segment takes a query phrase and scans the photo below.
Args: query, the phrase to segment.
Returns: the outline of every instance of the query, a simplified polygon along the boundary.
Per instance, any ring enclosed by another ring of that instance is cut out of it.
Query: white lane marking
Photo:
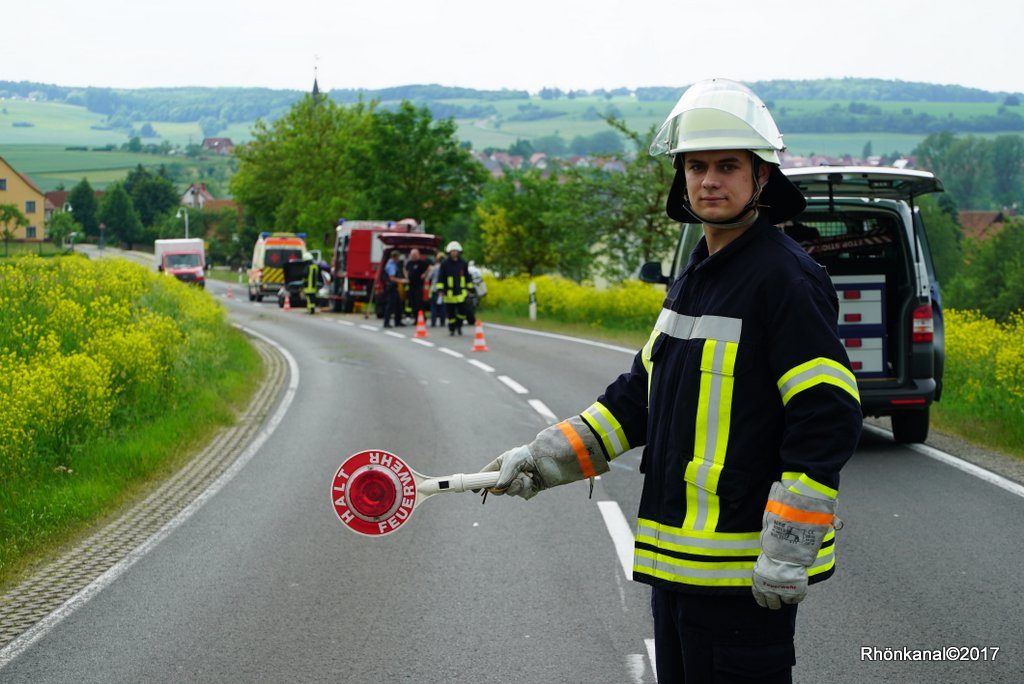
[[[341,320],[337,320],[336,322],[341,325],[343,325],[351,327],[355,325],[356,324],[350,321]]]
[[[366,330],[370,331],[377,332],[381,330],[379,327],[365,324],[360,324],[359,327]]]
[[[472,359],[467,362],[486,372],[495,372],[494,368],[482,362],[475,359]]]
[[[439,347],[438,350],[442,353],[452,356],[456,358],[464,358],[464,354],[448,348],[444,347]]]
[[[622,569],[627,580],[632,580],[632,569],[635,537],[631,528],[617,501],[597,501],[598,507],[610,536]],[[657,680],[654,639],[644,639],[647,654],[655,681]]]
[[[405,339],[407,337],[406,336],[396,332],[392,331],[385,331],[386,335],[401,339]]]
[[[435,347],[434,343],[418,338],[411,338],[410,342],[411,341],[418,344],[428,347]]]
[[[630,675],[630,680],[636,684],[643,684],[643,677],[646,667],[643,654],[626,654],[626,668]]]
[[[1018,496],[1024,498],[1024,486],[986,469],[924,444],[906,444],[905,446],[924,455],[969,474]],[[863,429],[879,436],[892,437],[892,432],[873,425],[865,424]]]
[[[533,409],[552,424],[556,423],[558,420],[556,415],[541,401],[537,399],[531,399],[527,401]]]
[[[560,334],[531,330],[496,324],[489,324],[487,326],[504,330],[523,334],[539,336],[593,346],[634,355],[637,353],[638,349],[619,346]]]
[[[290,379],[286,392],[277,409],[239,457],[204,491],[152,536],[133,550],[123,559],[114,565],[58,608],[10,643],[0,651],[0,670],[96,595],[116,580],[168,536],[185,522],[237,475],[254,456],[283,420],[295,396],[299,383],[299,370],[296,360],[286,349],[266,336],[243,326],[237,326],[246,333],[259,338],[274,347],[285,357],[289,367]]]
[[[508,376],[502,375],[497,377],[497,379],[518,394],[528,394],[528,390],[520,384]]]
[[[597,504],[613,542],[618,557],[624,573],[627,579],[632,579],[633,556],[634,546],[634,535],[618,503],[614,501],[598,501]]]
[[[657,682],[657,674],[655,654],[655,641],[652,637],[644,640],[648,655],[651,665],[651,669],[654,675],[655,682]]]

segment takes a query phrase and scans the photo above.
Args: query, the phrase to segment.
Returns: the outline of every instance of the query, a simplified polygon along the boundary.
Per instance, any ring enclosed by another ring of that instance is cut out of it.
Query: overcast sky
[[[178,0],[158,4],[133,0],[44,0],[6,3],[2,13],[5,29],[0,40],[0,80],[31,81],[61,85],[130,88],[169,86],[251,86],[308,91],[316,74],[322,90],[434,83],[483,89],[587,89],[647,86],[681,86],[715,75],[743,81],[859,77],[964,85],[993,91],[1024,92],[1024,4],[1018,0],[729,0],[717,3],[686,0],[295,0]]]

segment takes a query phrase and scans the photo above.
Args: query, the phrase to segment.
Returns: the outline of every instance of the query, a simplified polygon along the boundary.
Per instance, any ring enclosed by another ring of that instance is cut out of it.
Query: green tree
[[[986,209],[991,206],[994,181],[992,143],[981,137],[970,135],[960,138],[946,131],[929,135],[914,151],[918,159],[918,166],[931,171],[942,180],[946,190],[953,198],[958,206],[971,209]]]
[[[99,219],[106,227],[105,241],[118,240],[125,244],[127,249],[144,240],[142,223],[129,195],[120,182],[109,187],[100,204],[98,215]]]
[[[212,262],[227,264],[236,270],[251,254],[251,247],[257,238],[257,232],[253,229],[247,230],[240,220],[237,212],[227,207],[218,211],[210,211],[204,210],[200,212],[203,225],[207,227],[205,234],[209,236],[208,249],[208,254]]]
[[[481,187],[487,179],[487,172],[460,143],[456,135],[457,129],[453,119],[434,120],[427,107],[417,108],[404,100],[395,111],[379,110],[374,113],[367,147],[356,151],[357,157],[365,169],[366,184],[363,191],[369,205],[369,213],[381,217],[399,219],[409,217],[418,218],[430,228],[439,230],[456,217],[470,212],[478,199]]]
[[[560,259],[564,258],[565,239],[559,223],[552,220],[551,211],[558,201],[559,186],[557,178],[547,177],[537,170],[511,171],[487,184],[484,189],[482,199],[476,210],[478,217],[484,257],[488,265],[503,275],[525,274],[532,276],[558,269]]]
[[[149,228],[155,225],[158,218],[170,212],[179,206],[179,195],[172,182],[160,175],[153,175],[140,164],[127,177],[123,184],[125,189],[131,197],[135,208],[144,227]]]
[[[1016,135],[1003,135],[995,138],[992,148],[993,184],[992,194],[998,207],[1024,206],[1024,136]]]
[[[614,281],[620,280],[634,273],[645,261],[662,261],[670,256],[678,236],[678,224],[666,216],[665,205],[674,174],[669,157],[651,157],[646,150],[655,132],[653,127],[645,136],[629,129],[622,120],[608,118],[607,122],[613,129],[630,141],[636,152],[629,157],[618,156],[619,164],[598,168],[571,169],[567,174],[561,209],[563,221],[573,221],[585,231],[595,246],[593,252],[600,255],[592,265],[596,272]]]
[[[8,244],[10,240],[14,239],[14,231],[21,227],[26,227],[30,224],[28,220],[15,204],[0,204],[0,235],[4,242],[4,255],[8,256]]]
[[[508,148],[508,153],[512,155],[517,155],[528,158],[535,153],[535,149],[529,140],[517,138],[515,143]]]
[[[370,132],[373,105],[356,104],[348,107],[339,106],[329,99],[307,96],[271,125],[258,121],[251,141],[235,149],[240,164],[230,183],[231,194],[246,208],[246,216],[260,229],[307,232],[310,236],[319,236],[336,223],[339,217],[371,217],[364,190],[369,169],[359,166],[355,150],[365,145]]]
[[[534,149],[547,155],[553,157],[562,157],[568,152],[568,146],[565,140],[556,133],[550,135],[540,136],[532,141]]]
[[[99,236],[99,221],[97,217],[98,205],[95,193],[87,179],[83,178],[68,194],[66,200],[71,206],[72,215],[75,221],[81,228],[85,236]]]
[[[934,197],[925,196],[916,200],[926,232],[933,259],[937,280],[943,285],[948,284],[960,269],[963,259],[961,244],[963,237],[962,228],[959,224],[954,205],[952,213]]]
[[[55,245],[61,245],[64,241],[71,233],[76,231],[78,227],[71,214],[64,212],[55,212],[51,217],[47,225],[47,230],[50,241]]]
[[[1002,230],[987,240],[968,239],[964,266],[946,290],[948,306],[958,308],[979,310],[986,316],[1002,321],[1006,320],[1010,313],[1024,309],[1024,220],[1018,218],[1008,221]]]
[[[596,133],[590,136],[576,136],[569,145],[570,151],[574,154],[582,156],[621,154],[624,150],[622,139],[613,129]],[[597,115],[597,118],[601,118],[607,121],[613,117]]]

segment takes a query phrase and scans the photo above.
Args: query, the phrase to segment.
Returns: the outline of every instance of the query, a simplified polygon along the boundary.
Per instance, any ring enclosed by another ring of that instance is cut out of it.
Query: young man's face
[[[748,150],[710,151],[685,152],[682,163],[685,174],[688,197],[695,213],[709,221],[723,221],[735,218],[754,194],[751,154]],[[766,181],[769,171],[766,165],[761,165],[762,184]]]

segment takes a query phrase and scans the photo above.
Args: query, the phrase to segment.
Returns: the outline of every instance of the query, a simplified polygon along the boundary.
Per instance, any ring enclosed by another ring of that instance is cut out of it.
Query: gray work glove
[[[836,504],[834,499],[815,498],[793,492],[780,482],[775,482],[772,486],[763,519],[761,538],[761,552],[753,569],[752,592],[756,601],[762,608],[779,609],[783,603],[794,604],[803,600],[807,590],[807,569],[814,563],[825,535],[832,529]]]
[[[580,416],[575,416],[540,432],[533,442],[507,451],[489,463],[480,472],[500,471],[499,481],[490,491],[496,494],[507,494],[529,499],[544,489],[598,475],[608,471],[609,466],[598,440]]]

